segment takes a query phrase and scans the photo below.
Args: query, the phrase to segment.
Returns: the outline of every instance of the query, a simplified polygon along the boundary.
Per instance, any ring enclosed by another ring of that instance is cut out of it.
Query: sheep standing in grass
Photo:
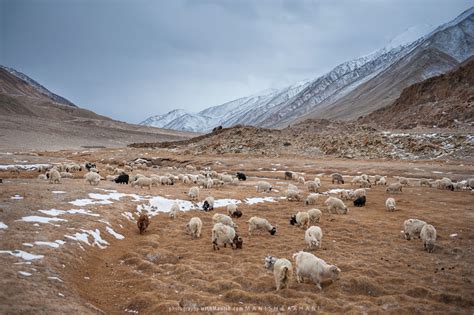
[[[305,201],[305,204],[308,205],[312,205],[316,204],[317,201],[319,197],[320,196],[316,193],[312,193],[308,195]]]
[[[146,230],[148,227],[150,223],[150,220],[147,214],[145,213],[141,213],[137,221],[137,224],[140,234],[143,234]]]
[[[333,211],[333,210],[337,213],[341,212],[343,214],[347,214],[348,210],[348,208],[344,205],[343,201],[338,198],[334,197],[330,197],[323,203],[326,205],[329,212],[330,213],[334,212]]]
[[[323,234],[321,228],[317,226],[311,226],[306,230],[305,235],[305,240],[308,245],[309,249],[312,249],[317,247],[319,248],[321,247]]]
[[[61,176],[58,170],[54,169],[51,169],[47,174],[48,179],[49,177],[49,182],[50,184],[61,183]]]
[[[148,187],[150,191],[153,182],[151,178],[145,177],[141,177],[131,183],[132,187],[136,186],[137,184],[140,188],[147,187]]]
[[[180,208],[177,202],[174,202],[171,207],[169,215],[170,219],[175,219],[177,217],[180,210]]]
[[[402,192],[402,184],[400,183],[393,183],[389,185],[386,190],[387,193],[393,193]]]
[[[249,235],[252,235],[253,232],[258,229],[259,230],[264,230],[268,232],[272,235],[275,235],[276,231],[276,227],[272,226],[266,219],[257,217],[252,217],[247,221],[249,225],[248,230],[249,228]]]
[[[198,217],[194,217],[190,219],[185,228],[186,232],[191,235],[193,239],[198,238],[200,238],[201,234],[202,224],[203,226],[201,219]]]
[[[272,185],[269,183],[265,181],[261,181],[257,182],[257,192],[263,191],[264,192],[270,192],[272,189]]]
[[[339,279],[341,271],[337,266],[328,264],[323,260],[310,253],[301,251],[294,254],[293,259],[295,260],[296,268],[296,278],[299,283],[305,280],[303,278],[308,278],[312,280],[316,285],[319,290],[322,290],[321,282],[327,279],[332,279],[330,280],[335,281]]]
[[[215,223],[212,232],[212,238],[211,238],[214,250],[219,250],[221,246],[227,247],[226,246],[228,243],[233,248],[238,248],[237,244],[240,243],[240,249],[242,244],[242,238],[238,235],[233,227],[226,225],[222,223]]]
[[[100,175],[94,172],[90,172],[86,173],[84,177],[85,177],[85,181],[91,185],[98,185],[100,181]]]
[[[217,223],[221,223],[230,226],[234,228],[237,228],[237,225],[233,222],[232,218],[224,214],[217,213],[213,215],[212,219],[214,224]]]
[[[424,249],[427,250],[430,254],[434,249],[437,234],[436,230],[433,225],[427,224],[425,224],[422,228],[420,233],[420,237],[423,241]]]
[[[283,288],[290,288],[291,281],[293,273],[293,268],[291,263],[289,260],[282,258],[279,259],[275,257],[271,256],[267,256],[265,259],[265,268],[270,271],[273,272],[275,281],[276,289],[277,291]]]
[[[386,204],[387,211],[395,211],[396,209],[396,202],[394,198],[387,198],[385,205]]]
[[[420,237],[420,233],[424,225],[428,224],[424,221],[416,219],[409,219],[404,221],[404,229],[405,237],[408,241],[415,237]]]
[[[290,224],[292,225],[296,225],[300,227],[308,227],[310,222],[309,215],[307,212],[298,212],[297,214],[290,217]]]
[[[228,214],[232,217],[240,218],[242,216],[242,212],[238,209],[236,204],[231,204],[227,205],[227,210]]]
[[[331,174],[332,182],[333,185],[336,181],[337,184],[344,184],[344,181],[342,175],[338,173],[333,173],[335,174]]]
[[[196,186],[194,186],[190,188],[188,194],[189,198],[193,201],[197,201],[199,198],[199,188]]]
[[[322,214],[321,210],[317,209],[311,209],[307,211],[309,218],[310,224],[315,223],[319,223],[321,218]]]

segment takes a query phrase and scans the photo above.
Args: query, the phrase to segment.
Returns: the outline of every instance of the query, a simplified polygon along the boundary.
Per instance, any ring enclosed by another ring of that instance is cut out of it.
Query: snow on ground
[[[64,194],[67,192],[65,191],[52,191],[53,194]]]
[[[18,271],[18,273],[22,275],[23,276],[24,276],[28,277],[32,275],[31,273],[23,271]]]
[[[16,221],[32,222],[45,223],[50,223],[50,221],[56,222],[63,221],[67,222],[69,220],[64,219],[47,217],[37,216],[25,216],[27,217],[22,217],[22,219]]]
[[[51,167],[51,165],[49,164],[11,164],[5,165],[7,164],[1,164],[0,166],[0,170],[4,171],[7,170],[21,169],[24,170],[36,170],[40,168],[41,167]]]
[[[107,232],[115,237],[116,239],[121,240],[125,238],[124,236],[114,231],[111,227],[107,226],[106,229]]]
[[[0,230],[3,229],[7,229],[8,227],[8,225],[7,225],[3,222],[0,221]]]
[[[10,199],[17,200],[22,200],[23,198],[23,197],[19,195],[15,195],[11,197],[10,198]]]
[[[30,254],[30,253],[19,250],[9,251],[11,250],[0,250],[0,254],[5,254],[3,253],[9,254],[16,257],[22,258],[24,260],[28,260],[26,261],[33,260],[41,259],[45,256],[42,255],[40,255]]]

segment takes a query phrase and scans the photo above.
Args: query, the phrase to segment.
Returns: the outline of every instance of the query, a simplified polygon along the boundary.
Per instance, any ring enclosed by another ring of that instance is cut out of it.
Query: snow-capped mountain
[[[0,65],[0,69],[2,69],[8,72],[21,80],[25,82],[30,86],[34,88],[36,91],[57,103],[70,106],[77,107],[77,106],[65,98],[58,95],[50,91],[40,84],[23,73],[11,68]]]
[[[435,75],[449,71],[468,58],[474,55],[474,8],[470,8],[453,20],[436,28],[426,25],[407,29],[404,33],[396,37],[386,46],[372,53],[341,64],[329,72],[313,80],[301,82],[289,87],[238,99],[221,105],[208,108],[198,113],[182,113],[179,118],[174,111],[159,117],[167,124],[150,125],[181,130],[206,132],[219,125],[226,127],[238,124],[243,124],[273,128],[280,128],[303,118],[325,118],[352,119],[387,105],[397,98],[405,87]],[[141,124],[150,124],[148,119]]]

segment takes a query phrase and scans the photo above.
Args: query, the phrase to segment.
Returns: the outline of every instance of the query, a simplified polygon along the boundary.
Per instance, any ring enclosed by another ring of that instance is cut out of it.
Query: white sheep
[[[342,214],[347,214],[348,210],[348,208],[346,207],[341,199],[334,197],[330,197],[323,203],[326,205],[329,212],[330,213],[332,213],[334,209],[336,213],[342,212]]]
[[[363,174],[359,176],[361,177],[360,178],[365,181],[370,182],[369,176],[367,174]]]
[[[73,174],[69,172],[60,172],[61,178],[73,178]]]
[[[471,178],[467,180],[467,183],[468,187],[471,187],[469,188],[474,189],[474,178]]]
[[[398,182],[397,183],[393,183],[388,186],[386,190],[387,193],[391,193],[402,192],[402,184]]]
[[[437,188],[440,189],[447,189],[454,190],[454,185],[452,181],[448,178],[445,177],[443,178],[437,182]]]
[[[214,250],[219,250],[221,246],[227,247],[225,246],[229,243],[233,249],[236,245],[238,241],[242,241],[241,237],[238,235],[233,227],[226,225],[222,223],[217,223],[213,225],[212,234],[212,238],[211,238]]]
[[[201,235],[202,223],[201,219],[198,217],[194,217],[190,219],[186,226],[186,232],[191,235],[193,239],[198,238],[200,238]]]
[[[319,192],[320,187],[320,183],[318,184],[317,182],[313,181],[307,181],[306,184],[307,188],[309,192]]]
[[[420,186],[425,186],[430,187],[432,186],[431,182],[427,179],[426,178],[422,178],[421,180],[420,178]]]
[[[319,197],[319,194],[315,193],[312,193],[308,195],[305,201],[305,204],[308,205],[312,205],[316,204],[317,201]]]
[[[185,184],[190,184],[191,182],[191,178],[190,180],[189,176],[185,175],[184,177],[183,175],[182,182]]]
[[[314,181],[320,188],[321,186],[321,182],[320,178],[316,177],[315,177]]]
[[[425,224],[428,224],[426,222],[421,220],[415,219],[408,219],[404,221],[404,228],[405,238],[408,240],[412,239],[413,237],[418,236],[419,238],[421,230]]]
[[[320,248],[321,247],[323,234],[321,228],[317,226],[311,226],[306,230],[305,235],[305,241],[307,242],[309,249],[312,249],[316,247]]]
[[[327,279],[332,279],[330,280],[335,281],[339,279],[341,271],[337,266],[328,264],[323,260],[310,253],[301,251],[294,254],[293,259],[295,260],[296,270],[296,278],[299,283],[303,281],[305,277],[311,279],[316,285],[319,290],[322,290],[321,286],[321,282]]]
[[[221,179],[224,183],[229,183],[229,184],[233,182],[233,178],[232,175],[223,175],[222,174]]]
[[[420,238],[421,238],[423,242],[424,248],[426,250],[430,253],[434,250],[435,242],[437,237],[437,233],[436,230],[433,225],[427,224],[425,224],[422,228],[420,234]]]
[[[236,217],[238,218],[242,216],[242,212],[239,210],[238,209],[236,204],[228,204],[227,206],[227,210],[228,214],[232,217]]]
[[[270,192],[272,188],[272,185],[269,183],[265,181],[261,181],[257,182],[257,192],[263,191],[264,192]]]
[[[47,173],[49,176],[49,183],[52,184],[57,183],[61,183],[61,176],[58,170],[56,169],[52,169]]]
[[[86,173],[84,177],[85,177],[85,181],[91,185],[98,185],[100,181],[100,175],[94,172],[90,172]]]
[[[288,201],[300,201],[301,199],[301,195],[300,197],[299,191],[296,187],[296,189],[290,188],[286,191],[285,196]]]
[[[265,259],[265,268],[270,271],[273,272],[275,281],[276,289],[277,291],[283,288],[290,288],[291,281],[293,273],[293,268],[291,263],[289,260],[282,258],[279,259],[275,257],[271,256],[267,256]]]
[[[107,175],[106,178],[107,182],[108,181],[114,182],[117,177],[116,175]]]
[[[371,186],[371,183],[369,181],[362,179],[359,184],[359,187],[368,188],[372,187]]]
[[[248,227],[249,233],[249,235],[252,235],[253,231],[257,230],[258,229],[264,230],[268,232],[273,236],[276,232],[276,227],[272,226],[266,219],[258,217],[252,217],[247,221],[249,225]]]
[[[354,191],[354,195],[355,199],[360,198],[358,197],[366,196],[366,192],[365,188],[360,188],[355,190]]]
[[[403,177],[399,177],[398,180],[398,181],[401,185],[408,186],[409,184],[409,180],[407,178]]]
[[[386,209],[389,211],[395,211],[396,209],[396,202],[394,198],[387,198],[385,205],[386,203]]]
[[[232,218],[224,214],[217,213],[213,215],[212,219],[214,224],[217,223],[221,223],[230,226],[234,228],[237,228],[237,225],[233,222]]]
[[[309,215],[309,219],[310,223],[319,223],[321,218],[322,214],[321,210],[317,209],[314,208],[307,211],[308,215]]]
[[[131,183],[132,187],[136,186],[137,185],[141,187],[139,188],[148,187],[150,191],[152,184],[153,182],[151,178],[145,177],[141,177]]]
[[[297,214],[290,217],[290,224],[292,225],[296,225],[300,227],[308,227],[310,222],[309,215],[307,212],[298,212]]]
[[[350,200],[354,198],[355,196],[355,194],[353,190],[342,190],[340,193],[340,198],[346,200]]]
[[[362,177],[360,176],[354,176],[352,180],[351,181],[351,185],[361,184],[359,183],[362,181]]]
[[[199,198],[199,187],[195,186],[194,186],[189,189],[188,195],[190,198],[190,199],[194,201],[194,200],[198,200]]]
[[[209,197],[206,197],[203,203],[203,210],[206,211],[210,211],[214,209],[214,203],[215,201],[213,197],[211,196],[207,196]]]
[[[161,177],[157,175],[151,175],[150,177],[152,181],[152,186],[153,186],[157,187],[160,183],[161,185]]]
[[[298,183],[303,184],[304,186],[305,182],[305,178],[303,176],[299,176],[298,179]]]
[[[383,185],[383,186],[387,185],[386,177],[384,176],[382,176],[377,182],[376,180],[376,185]]]
[[[40,174],[39,176],[38,174],[38,179],[43,180],[47,180],[47,176],[44,174]]]
[[[169,215],[170,219],[175,219],[177,217],[180,210],[180,208],[177,202],[174,202],[171,207]]]
[[[113,169],[113,174],[115,175],[119,175],[126,174],[124,170],[120,168],[117,168]]]

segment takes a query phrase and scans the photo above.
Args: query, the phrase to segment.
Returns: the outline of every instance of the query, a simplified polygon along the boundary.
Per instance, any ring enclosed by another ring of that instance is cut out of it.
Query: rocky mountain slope
[[[431,127],[435,125],[442,128],[460,128],[473,130],[474,124],[474,58],[472,58],[456,69],[450,72],[439,76],[433,77],[405,88],[398,99],[391,105],[375,111],[359,120],[361,123],[375,123],[390,128],[396,128],[409,129],[417,127]]]
[[[3,66],[0,70],[0,148],[7,150],[28,149],[38,149],[43,150],[48,149],[61,149],[98,146],[103,147],[117,147],[140,141],[166,141],[186,139],[196,134],[128,124],[105,117],[88,110],[80,108],[61,97],[52,93],[30,78],[23,74],[19,77],[18,72],[13,70],[9,71]]]
[[[354,119],[390,104],[399,96],[403,88],[420,81],[449,71],[474,54],[474,8],[471,8],[450,22],[442,25],[425,35],[418,38],[420,32],[409,29],[406,34],[397,37],[385,47],[371,54],[341,64],[328,73],[311,81],[306,81],[278,91],[267,92],[233,101],[219,106],[211,107],[196,114],[175,111],[145,121],[141,124],[152,125],[180,130],[208,131],[219,125],[226,127],[238,124],[244,124],[270,128],[283,128],[292,123],[310,118],[325,118],[347,120]],[[211,113],[219,113],[219,115],[208,115]]]

